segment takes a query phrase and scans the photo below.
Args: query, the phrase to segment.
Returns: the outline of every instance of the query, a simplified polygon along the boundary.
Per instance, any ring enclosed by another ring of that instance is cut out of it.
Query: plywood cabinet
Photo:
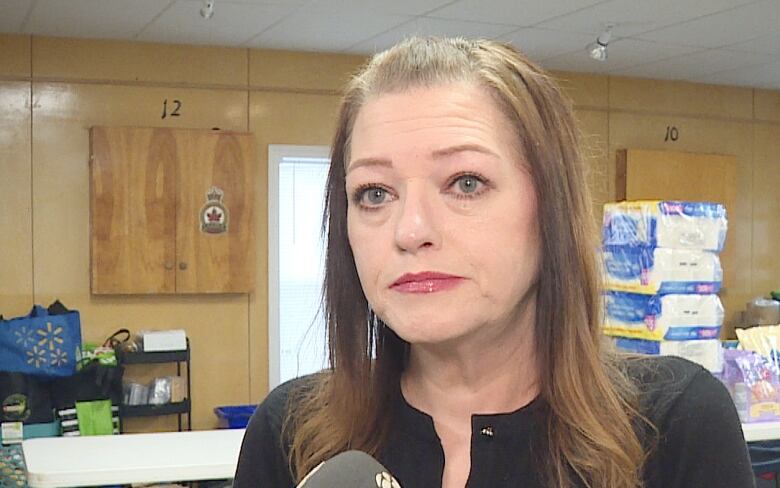
[[[91,288],[93,294],[240,293],[253,290],[255,261],[254,198],[255,152],[253,135],[245,133],[218,131],[154,128],[93,127],[90,132],[91,162]]]

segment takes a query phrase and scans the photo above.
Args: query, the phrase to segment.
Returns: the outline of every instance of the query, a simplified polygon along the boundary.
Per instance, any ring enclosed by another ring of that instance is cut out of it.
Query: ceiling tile
[[[358,10],[366,10],[382,14],[391,14],[417,16],[438,8],[452,2],[452,0],[394,0],[390,1],[386,0],[313,0],[306,8],[308,11],[316,13],[329,13],[333,14],[342,13]]]
[[[593,41],[592,37],[584,34],[534,28],[524,28],[500,37],[499,39],[512,44],[534,60],[541,60],[565,53],[576,51],[585,54],[584,48],[588,43]]]
[[[179,1],[152,22],[137,38],[138,40],[171,43],[191,43],[234,46],[239,45],[293,12],[298,7],[291,3],[287,5],[277,4],[240,4],[216,1],[214,13],[211,19],[203,19],[199,13],[204,2],[197,0]]]
[[[320,14],[314,13],[305,8],[286,18],[247,43],[250,47],[287,49],[309,51],[322,51],[339,52],[397,26],[412,19],[412,17],[387,14],[382,15],[363,9],[340,13]]]
[[[644,64],[677,56],[694,53],[699,49],[686,46],[678,46],[632,39],[618,39],[609,43],[608,50],[608,58],[607,63],[610,71],[627,67]]]
[[[709,83],[751,86],[775,89],[780,89],[780,60],[774,63],[756,66],[728,70],[716,73],[700,78],[701,82]]]
[[[197,14],[204,0],[0,0],[0,32],[83,38],[129,39],[163,42],[260,47],[287,49],[365,53],[374,52],[413,34],[496,38],[513,44],[548,67],[563,70],[696,80],[705,80],[712,75],[714,82],[749,84],[753,78],[757,86],[775,86],[780,78],[775,70],[761,66],[774,66],[774,56],[780,56],[780,0],[327,0],[216,0],[216,15],[208,22]],[[617,22],[606,63],[595,63],[585,55],[584,46],[593,41],[606,22]]]
[[[616,24],[613,33],[617,36],[629,36],[690,20],[756,0],[708,0],[704,2],[693,0],[660,0],[648,1],[626,0],[611,0],[538,24],[542,27],[599,35],[608,23]]]
[[[605,0],[562,0],[550,1],[528,0],[492,0],[488,2],[484,0],[460,0],[428,14],[428,16],[449,19],[498,23],[503,23],[521,26],[531,26],[540,22],[596,4]]]
[[[592,71],[602,73],[613,73],[628,67],[652,62],[697,51],[697,48],[664,45],[650,42],[631,39],[619,39],[609,43],[607,60],[603,62],[595,61],[588,56],[585,49],[586,44],[582,44],[579,50],[549,59],[544,60],[543,64],[559,70],[584,71]]]
[[[780,24],[780,1],[774,0],[765,0],[760,2],[749,4],[694,20],[639,35],[641,39],[706,48],[717,48],[749,40],[764,34],[776,33]]]
[[[565,54],[542,60],[540,63],[544,68],[548,70],[587,73],[593,73],[608,74],[608,68],[606,64],[590,59],[584,51],[580,52]]]
[[[302,6],[313,1],[311,0],[217,0],[217,5],[221,5],[229,3],[233,4],[266,5],[296,6]],[[196,0],[203,4],[206,0]]]
[[[771,56],[751,54],[718,49],[699,51],[663,60],[616,70],[614,74],[644,77],[655,77],[669,79],[699,79],[704,76],[717,72],[744,67],[770,63],[777,58]]]
[[[37,0],[31,16],[24,29],[25,33],[53,36],[90,38],[130,39],[140,31],[143,27],[168,6],[169,2],[154,0]]]
[[[378,52],[387,48],[407,37],[414,36],[433,36],[448,37],[457,36],[472,37],[495,38],[517,28],[514,26],[440,19],[435,19],[420,17],[399,26],[361,43],[351,47],[348,51],[353,53],[366,54]]]
[[[738,51],[742,51],[754,53],[773,54],[780,54],[780,33],[777,32],[772,34],[759,37],[743,42],[727,46],[728,49]]]
[[[28,11],[33,4],[33,0],[4,0],[0,2],[0,32],[7,33],[19,33],[22,27],[22,23]]]

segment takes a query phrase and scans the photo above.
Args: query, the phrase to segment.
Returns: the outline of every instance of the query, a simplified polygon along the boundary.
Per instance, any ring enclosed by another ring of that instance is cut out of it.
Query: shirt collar
[[[538,421],[539,416],[543,411],[544,400],[539,395],[528,404],[512,412],[493,414],[475,414],[471,415],[472,437],[484,436],[500,442],[512,442],[516,440],[526,440],[534,423]],[[440,446],[440,441],[436,433],[433,420],[431,416],[409,404],[398,390],[395,408],[397,429],[422,441],[430,442]]]

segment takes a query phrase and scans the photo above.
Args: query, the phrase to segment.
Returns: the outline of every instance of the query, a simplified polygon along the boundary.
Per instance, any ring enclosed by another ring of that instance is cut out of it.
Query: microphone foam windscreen
[[[299,484],[297,488],[401,488],[398,482],[390,475],[389,471],[371,456],[361,451],[348,451],[337,455],[313,469]]]

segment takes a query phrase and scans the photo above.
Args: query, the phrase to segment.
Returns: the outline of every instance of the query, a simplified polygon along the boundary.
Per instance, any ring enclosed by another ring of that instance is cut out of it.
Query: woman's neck
[[[538,368],[534,337],[535,300],[529,300],[510,321],[504,324],[486,324],[472,337],[462,337],[446,343],[434,344],[412,344],[410,352],[409,363],[401,379],[402,391],[406,401],[435,418],[464,421],[474,414],[490,414],[511,412],[528,404],[539,394]]]

